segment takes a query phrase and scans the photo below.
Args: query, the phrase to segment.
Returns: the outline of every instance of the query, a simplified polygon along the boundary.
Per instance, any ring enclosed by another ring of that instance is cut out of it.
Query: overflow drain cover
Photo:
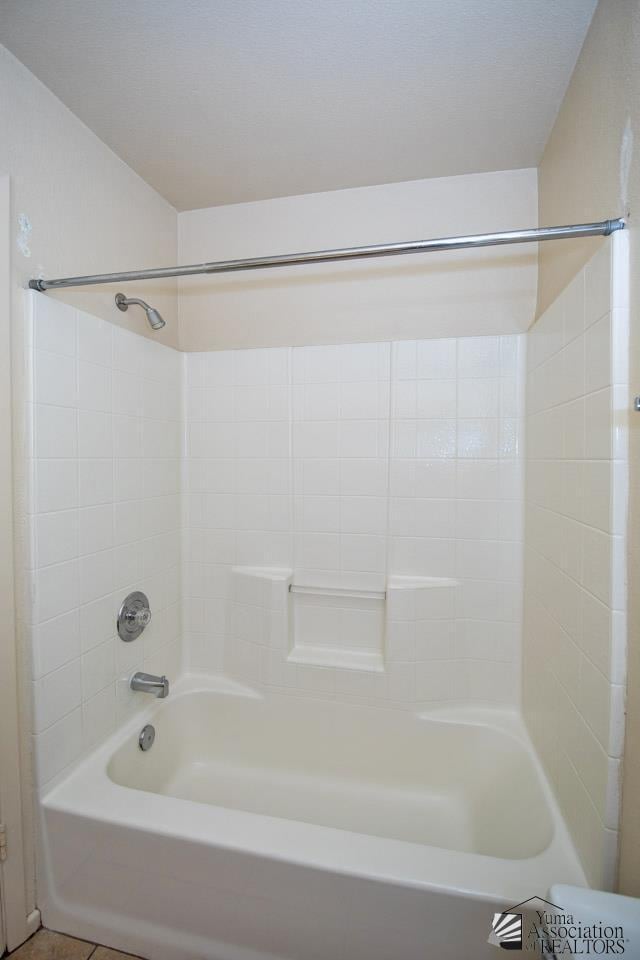
[[[142,751],[148,751],[152,746],[155,739],[155,728],[150,724],[146,724],[140,732],[138,740],[139,746]]]

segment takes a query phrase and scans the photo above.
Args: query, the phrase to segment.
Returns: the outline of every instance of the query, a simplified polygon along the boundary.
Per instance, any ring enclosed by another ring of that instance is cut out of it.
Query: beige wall
[[[25,522],[28,479],[25,471],[24,364],[24,288],[31,275],[58,276],[131,269],[176,261],[176,212],[87,128],[7,50],[0,45],[0,175],[9,175],[11,190],[11,229],[10,233],[13,397],[15,414],[13,423],[15,540],[18,570],[22,570],[27,534]],[[121,314],[113,304],[114,287],[75,288],[56,294],[40,295],[58,298],[144,335],[152,335],[140,310]],[[21,706],[24,804],[27,905],[30,910],[35,904],[30,791],[29,780],[31,767],[26,733],[31,727],[30,702],[23,695]],[[166,329],[152,336],[175,346],[178,342],[176,283],[128,285],[126,291],[149,299],[168,320]],[[33,227],[28,239],[31,256],[25,256],[18,246],[18,216],[25,214]],[[28,672],[26,643],[18,646],[18,667],[25,689]],[[23,605],[28,595],[24,578],[17,577],[17,605]]]
[[[54,277],[116,271],[176,263],[176,211],[124,163],[83,124],[7,50],[0,46],[0,174],[10,174],[12,185],[14,308],[19,316],[21,288],[33,274]],[[106,319],[146,335],[151,333],[141,310],[119,313],[113,302],[115,288],[96,286],[49,294]],[[164,315],[168,326],[153,338],[177,346],[178,338],[175,281],[127,284],[127,293],[149,299]],[[33,228],[29,238],[30,258],[23,255],[17,246],[17,217],[23,213],[28,217]]]
[[[193,278],[180,282],[181,348],[189,352],[235,347],[297,345],[524,332],[533,320],[537,264],[534,246],[487,249],[373,261],[286,268],[276,271]],[[370,244],[535,226],[537,218],[537,177],[533,168],[409,182],[314,194],[184,212],[179,215],[179,260],[186,263]]]
[[[640,242],[637,221],[640,211],[640,0],[600,0],[581,54],[539,168],[539,222],[543,224],[576,222],[618,216],[630,211],[630,237],[631,287],[630,390],[637,393],[640,379]],[[640,642],[640,604],[637,585],[640,577],[640,498],[634,477],[635,467],[640,461],[640,421],[632,417],[630,435],[631,484],[629,534],[629,631],[627,717],[623,796],[622,844],[619,882],[622,891],[640,896]],[[538,310],[541,314],[586,261],[601,240],[542,245],[539,267]]]

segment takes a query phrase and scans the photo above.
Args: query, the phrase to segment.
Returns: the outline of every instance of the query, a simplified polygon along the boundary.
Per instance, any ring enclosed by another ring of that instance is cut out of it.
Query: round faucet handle
[[[140,591],[135,591],[127,596],[118,613],[117,626],[118,634],[123,641],[128,642],[136,639],[151,622],[152,616],[148,599],[146,595]]]
[[[152,615],[150,609],[144,607],[134,612],[129,612],[127,615],[127,619],[143,629],[151,623]]]

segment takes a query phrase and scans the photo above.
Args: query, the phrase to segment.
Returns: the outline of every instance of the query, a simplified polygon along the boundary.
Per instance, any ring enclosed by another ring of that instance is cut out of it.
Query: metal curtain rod
[[[315,251],[309,252],[204,263],[191,265],[56,279],[31,279],[28,287],[41,291],[76,286],[189,276],[203,274],[215,274],[267,268],[362,259],[418,253],[424,253],[490,246],[594,236],[606,236],[625,227],[624,219],[614,219],[598,222],[434,239]]]

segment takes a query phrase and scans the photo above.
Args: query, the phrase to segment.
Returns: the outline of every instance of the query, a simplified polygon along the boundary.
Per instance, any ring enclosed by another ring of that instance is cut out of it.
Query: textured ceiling
[[[120,156],[179,210],[364,185],[537,165],[589,25],[597,0],[102,0],[0,0],[0,40]]]

